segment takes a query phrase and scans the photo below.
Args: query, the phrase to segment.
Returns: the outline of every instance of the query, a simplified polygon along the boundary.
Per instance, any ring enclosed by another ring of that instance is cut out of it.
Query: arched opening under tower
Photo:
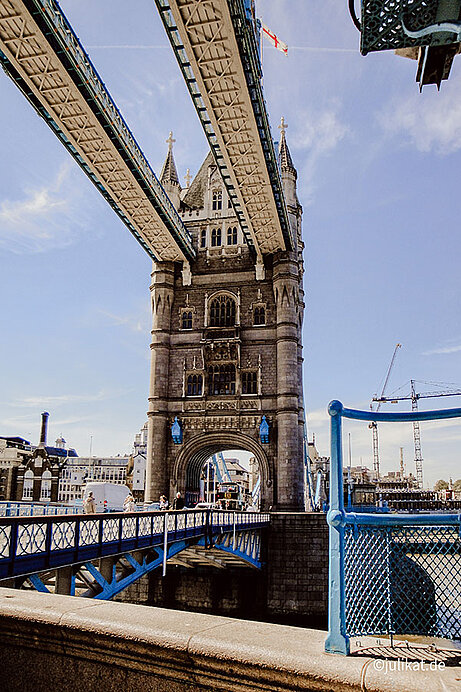
[[[198,502],[220,509],[247,511],[258,511],[260,507],[260,498],[261,476],[258,463],[254,455],[248,452],[240,450],[226,450],[212,455],[206,460],[201,469],[198,491],[195,469],[191,464],[186,473],[186,503],[190,506],[194,506]]]
[[[226,435],[204,435],[182,450],[175,463],[172,482],[174,486],[171,490],[183,492],[187,506],[191,507],[200,502],[205,502],[223,509],[255,510],[268,509],[273,503],[273,473],[264,449],[252,439],[242,440],[240,436],[230,433]]]

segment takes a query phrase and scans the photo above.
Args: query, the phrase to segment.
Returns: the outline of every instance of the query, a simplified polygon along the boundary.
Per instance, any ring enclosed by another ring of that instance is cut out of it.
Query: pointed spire
[[[290,171],[296,174],[296,170],[293,164],[291,156],[286,141],[285,131],[288,126],[285,122],[283,115],[281,118],[281,123],[278,127],[281,131],[279,147],[279,158],[281,170]]]
[[[169,183],[179,186],[179,179],[174,159],[172,150],[172,146],[175,141],[177,141],[173,139],[173,133],[170,131],[168,139],[165,141],[168,145],[168,151],[166,159],[161,172],[160,181],[162,185]]]

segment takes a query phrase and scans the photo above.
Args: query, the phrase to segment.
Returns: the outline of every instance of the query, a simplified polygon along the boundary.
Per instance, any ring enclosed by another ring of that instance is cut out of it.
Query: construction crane
[[[379,447],[378,430],[376,421],[372,421],[369,425],[369,427],[372,431],[373,443],[373,467],[378,480],[380,476]],[[373,410],[373,402],[379,402],[375,410],[379,411],[384,395],[389,379],[395,360],[398,349],[401,348],[401,344],[397,343],[395,347],[391,361],[385,378],[380,397],[374,397],[370,405],[370,409]]]
[[[443,391],[434,391],[423,393],[416,393],[415,380],[410,380],[410,395],[395,397],[385,397],[382,395],[379,397],[374,397],[372,401],[378,403],[378,409],[380,404],[384,402],[397,403],[400,401],[411,400],[412,411],[418,411],[418,400],[422,398],[429,398],[461,395],[461,389],[451,389]],[[413,421],[413,429],[415,456],[415,461],[416,477],[419,487],[423,489],[423,460],[421,446],[421,438],[419,421]]]

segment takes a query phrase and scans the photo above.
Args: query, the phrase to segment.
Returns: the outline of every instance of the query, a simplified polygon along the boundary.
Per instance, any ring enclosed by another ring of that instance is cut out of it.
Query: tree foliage
[[[448,482],[442,479],[441,479],[437,481],[434,487],[435,492],[436,491],[439,491],[448,489],[449,485]]]

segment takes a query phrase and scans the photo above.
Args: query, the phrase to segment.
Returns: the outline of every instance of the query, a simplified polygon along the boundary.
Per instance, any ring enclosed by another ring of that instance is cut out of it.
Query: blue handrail
[[[341,402],[334,400],[329,404],[328,411],[331,418],[330,504],[327,519],[330,529],[329,572],[329,632],[325,645],[325,650],[331,653],[350,654],[350,638],[347,625],[346,580],[345,566],[346,558],[345,538],[347,533],[348,540],[354,541],[354,531],[363,531],[364,542],[374,532],[375,538],[377,529],[389,532],[393,528],[406,527],[413,537],[408,545],[419,545],[420,538],[419,533],[426,527],[442,527],[433,533],[431,539],[448,550],[454,549],[445,538],[439,538],[443,527],[456,527],[461,530],[461,514],[421,514],[417,515],[362,513],[346,512],[344,506],[343,480],[342,431],[342,418],[382,423],[387,422],[407,422],[461,418],[461,408],[393,413],[366,411],[345,408]],[[372,545],[370,538],[370,548],[364,548],[363,555],[373,557],[372,552],[378,544]],[[361,605],[371,610],[373,594],[366,592],[370,602]],[[387,603],[390,612],[393,605],[390,594]],[[352,559],[361,560],[359,550]],[[384,540],[388,541],[392,540],[387,533]],[[366,572],[367,566],[357,566]],[[390,583],[392,575],[386,577]],[[364,535],[368,526],[368,535]]]

